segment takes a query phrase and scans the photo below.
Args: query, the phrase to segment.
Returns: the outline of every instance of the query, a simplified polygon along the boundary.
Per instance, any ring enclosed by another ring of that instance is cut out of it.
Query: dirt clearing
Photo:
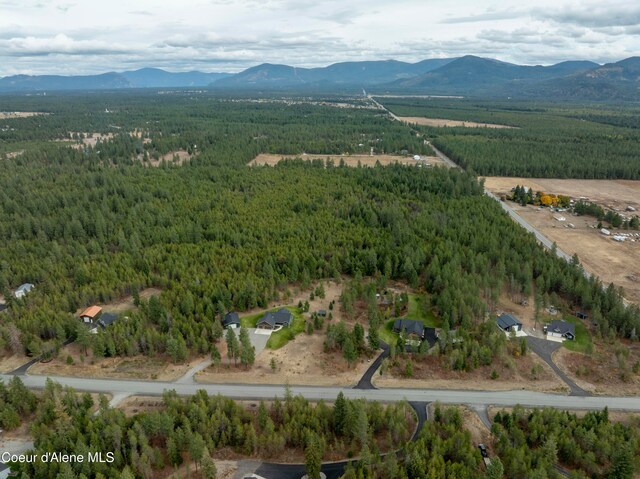
[[[0,119],[6,119],[25,118],[34,116],[45,115],[49,115],[49,113],[41,112],[0,112]]]
[[[480,123],[469,121],[464,121],[444,119],[437,119],[421,117],[398,117],[401,121],[412,124],[417,124],[422,126],[441,127],[465,127],[478,128],[511,129],[516,127],[505,125],[485,123]]]
[[[296,155],[260,154],[249,163],[250,166],[275,165],[283,159],[288,159],[301,158],[308,161],[319,159],[325,161],[330,158],[337,167],[342,159],[346,166],[356,167],[359,163],[363,166],[372,167],[378,162],[382,165],[387,165],[397,163],[407,165],[426,164],[434,166],[445,166],[445,163],[437,157],[427,156],[423,156],[421,160],[415,160],[411,157],[395,155],[339,155],[307,154],[302,154]]]
[[[448,369],[442,362],[442,357],[429,355],[423,359],[412,357],[413,377],[407,378],[403,376],[406,363],[411,355],[397,356],[397,366],[392,366],[384,376],[374,374],[373,383],[377,388],[411,388],[504,391],[520,389],[547,392],[564,393],[568,392],[568,388],[553,372],[550,367],[530,350],[526,356],[518,358],[507,357],[509,361],[513,360],[514,367],[510,366],[506,360],[495,360],[491,366],[482,366],[472,371],[466,372]],[[538,375],[538,379],[533,380],[531,372],[534,365],[542,365],[542,372]],[[498,378],[494,380],[490,379],[491,373],[494,368],[498,374]]]
[[[621,340],[618,345],[608,344],[594,337],[594,352],[589,355],[571,351],[561,347],[554,355],[553,358],[558,367],[562,370],[580,387],[594,394],[622,396],[630,396],[637,395],[640,388],[640,374],[637,369],[640,362],[640,345],[636,342]]]
[[[21,354],[18,355],[14,354],[15,355],[0,357],[0,373],[7,373],[16,369],[29,361],[31,358]]]
[[[148,357],[140,355],[130,357],[96,358],[91,355],[84,356],[78,344],[71,344],[62,349],[58,357],[47,363],[37,363],[29,370],[29,374],[40,375],[80,377],[136,379],[166,381],[172,381],[181,377],[191,368],[207,358],[200,356],[192,358],[188,363],[174,365],[168,357]],[[70,356],[71,364],[67,361]]]
[[[590,201],[611,209],[618,208],[622,213],[628,205],[640,210],[640,181],[628,180],[583,180],[561,179],[550,179],[507,177],[485,177],[485,186],[494,193],[509,193],[512,188],[518,185],[532,188],[534,192],[539,191],[559,195],[565,195],[575,199],[583,197]]]
[[[577,254],[585,270],[596,275],[605,283],[612,283],[625,289],[625,298],[640,305],[640,236],[629,238],[623,242],[614,241],[612,236],[619,232],[636,234],[640,232],[632,230],[618,230],[610,228],[611,236],[605,236],[596,227],[598,223],[597,218],[590,216],[576,216],[568,211],[560,213],[566,220],[560,221],[553,217],[560,215],[548,208],[541,209],[532,205],[522,206],[509,202],[510,206],[527,221],[556,243],[560,249],[570,255]],[[640,212],[640,181],[620,180],[558,180],[490,177],[484,182],[487,188],[498,195],[510,193],[510,189],[518,185],[527,186],[536,191],[543,191],[547,193],[567,195],[576,200],[582,197],[607,209],[617,210],[620,214],[629,216],[638,212],[624,212],[628,205]]]
[[[157,167],[161,165],[163,161],[171,163],[178,165],[181,165],[193,157],[185,150],[178,150],[176,151],[172,151],[163,155],[158,159],[149,158],[149,160],[144,164],[148,164],[151,166]]]
[[[310,336],[305,333],[301,333],[283,347],[277,350],[266,349],[257,356],[253,368],[249,370],[231,365],[211,366],[196,375],[194,379],[198,382],[205,383],[239,383],[262,384],[320,385],[353,386],[358,382],[375,357],[362,359],[350,368],[340,353],[324,353],[323,346],[325,335],[317,332]],[[223,357],[226,357],[226,347],[223,341],[219,346]],[[272,371],[271,364],[272,357],[276,363],[276,370]]]

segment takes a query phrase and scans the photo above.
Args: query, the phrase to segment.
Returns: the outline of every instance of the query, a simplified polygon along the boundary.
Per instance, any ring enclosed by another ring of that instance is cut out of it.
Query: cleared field
[[[386,165],[396,163],[408,165],[423,164],[424,163],[435,166],[445,166],[444,162],[438,158],[430,156],[426,157],[422,157],[422,161],[417,161],[410,157],[394,155],[335,155],[313,154],[285,155],[271,154],[260,154],[249,163],[250,166],[261,166],[266,165],[273,166],[283,159],[289,159],[300,158],[310,161],[316,159],[320,159],[324,161],[331,158],[337,167],[342,159],[345,165],[355,167],[360,163],[360,165],[370,167],[375,166],[377,161],[382,165]]]
[[[0,119],[5,119],[24,118],[41,115],[47,115],[50,113],[38,112],[0,112]]]
[[[530,178],[510,177],[485,177],[485,186],[495,193],[507,193],[516,185],[531,187],[535,191],[542,191],[555,194],[564,195],[576,198],[584,197],[603,206],[623,210],[628,206],[633,206],[640,210],[640,181],[628,180],[587,180]]]
[[[630,301],[640,304],[640,237],[635,241],[616,242],[610,236],[605,236],[596,228],[597,220],[590,216],[574,216],[568,212],[563,214],[566,220],[561,222],[554,219],[554,213],[549,209],[541,209],[531,205],[523,207],[510,202],[511,206],[526,220],[553,241],[557,242],[558,247],[570,255],[577,254],[585,270],[597,275],[604,283],[611,283],[624,288],[626,298]],[[567,195],[573,198],[585,197],[601,206],[619,210],[623,215],[625,207],[630,206],[640,210],[640,181],[620,180],[569,180],[547,179],[505,178],[488,177],[485,182],[487,188],[498,195],[509,192],[511,188],[518,184],[549,193]],[[613,235],[617,230],[611,230]]]
[[[509,128],[516,128],[511,126],[486,123],[480,123],[469,121],[464,121],[444,119],[439,119],[420,117],[399,117],[400,120],[408,123],[419,124],[417,125],[436,127],[459,127],[482,128],[494,128],[498,129]]]

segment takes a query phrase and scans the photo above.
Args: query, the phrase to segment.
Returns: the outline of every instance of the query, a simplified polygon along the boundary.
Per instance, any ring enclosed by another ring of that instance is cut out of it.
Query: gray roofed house
[[[118,315],[114,313],[107,313],[105,312],[101,314],[100,319],[98,319],[96,323],[104,329],[112,324],[118,319]]]
[[[14,294],[16,298],[21,298],[31,291],[35,286],[33,284],[29,283],[24,283],[17,288]]]
[[[576,335],[575,330],[575,324],[568,322],[564,320],[552,320],[549,324],[545,326],[548,336],[561,337],[571,340],[574,340]]]
[[[222,324],[225,329],[228,328],[239,328],[240,326],[240,320],[239,316],[237,312],[228,312],[224,317]]]
[[[418,338],[422,340],[424,336],[424,326],[421,321],[413,320],[405,318],[399,318],[394,321],[393,327],[393,331],[398,333],[403,332],[409,336],[413,336]]]
[[[290,326],[293,319],[292,313],[286,308],[282,308],[274,312],[268,311],[257,323],[257,328],[266,328],[275,329],[276,326]]]
[[[506,332],[517,331],[522,331],[522,323],[514,316],[510,313],[505,313],[498,317],[496,321],[499,327]]]

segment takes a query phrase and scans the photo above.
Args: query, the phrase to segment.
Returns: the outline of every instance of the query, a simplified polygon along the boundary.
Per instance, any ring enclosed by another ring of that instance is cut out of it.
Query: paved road
[[[533,233],[538,241],[544,246],[549,249],[553,248],[554,242],[553,242],[523,218],[511,207],[485,188],[485,195],[497,201],[506,212],[518,223],[529,232]],[[461,168],[446,155],[431,144],[430,146],[434,151],[437,157],[446,163],[449,167],[456,168]],[[378,108],[383,110],[389,114],[394,120],[401,121],[398,117],[381,104],[374,99],[370,97],[369,98]],[[556,247],[556,252],[557,256],[567,261],[571,261],[571,256]],[[589,273],[585,271],[584,273],[586,277],[590,277]]]
[[[367,390],[335,387],[291,386],[292,393],[313,400],[334,400],[341,391],[349,399],[364,398],[374,401],[393,402],[404,398],[411,402],[426,402],[439,401],[445,404],[458,404],[512,406],[516,404],[532,407],[542,407],[546,406],[564,409],[601,409],[607,406],[612,410],[640,411],[640,402],[637,397],[570,396],[521,390],[509,391],[474,391],[389,388]],[[50,378],[64,386],[69,386],[79,391],[99,392],[112,394],[127,393],[134,395],[144,395],[159,396],[166,390],[174,390],[181,395],[193,395],[199,390],[204,390],[209,394],[218,394],[237,399],[269,399],[276,396],[284,397],[285,389],[284,385],[212,384],[180,384],[168,382],[157,382],[133,380],[76,378],[55,376]],[[25,376],[21,379],[28,388],[44,388],[47,377],[42,376]],[[8,382],[13,376],[4,374],[0,376],[3,381]]]
[[[389,347],[384,341],[380,341],[380,345],[383,351],[376,359],[367,370],[362,377],[358,383],[354,388],[357,389],[376,389],[373,385],[371,381],[373,376],[380,366],[382,362],[385,358],[389,356]]]
[[[306,472],[304,464],[288,464],[262,463],[255,471],[256,474],[267,479],[293,478],[297,479],[306,474]],[[339,479],[344,474],[344,470],[348,463],[357,460],[357,457],[352,460],[349,460],[322,464],[321,471],[326,475],[327,479]],[[410,441],[415,441],[424,424],[428,419],[427,412],[428,402],[409,402],[410,405],[416,413],[418,421],[413,435]],[[402,450],[394,452],[390,452],[390,454],[398,454]],[[386,454],[381,455],[383,461]]]
[[[569,387],[571,391],[570,396],[590,396],[589,392],[581,388],[564,373],[554,362],[552,356],[555,351],[562,347],[562,343],[557,342],[530,336],[526,336],[528,347],[544,360],[554,371]]]

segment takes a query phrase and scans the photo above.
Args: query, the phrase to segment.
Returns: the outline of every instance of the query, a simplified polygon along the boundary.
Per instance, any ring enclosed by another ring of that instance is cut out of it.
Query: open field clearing
[[[394,388],[398,387],[411,388],[473,390],[503,391],[508,390],[524,389],[538,391],[564,393],[568,391],[567,387],[553,372],[550,367],[530,350],[525,357],[513,358],[514,367],[506,366],[503,361],[496,361],[492,366],[482,366],[474,370],[465,372],[451,370],[440,364],[441,357],[433,356],[427,356],[424,360],[413,358],[413,375],[410,379],[403,377],[400,371],[404,371],[404,366],[407,360],[403,358],[398,359],[399,367],[392,368],[384,375],[375,374],[372,383],[379,388]],[[540,365],[542,370],[537,379],[533,380],[531,372],[534,365]],[[494,380],[489,378],[493,368],[498,374],[498,378]]]
[[[249,163],[250,166],[275,165],[283,159],[291,159],[300,158],[310,161],[316,159],[320,159],[324,161],[330,159],[334,162],[335,166],[339,165],[341,160],[344,160],[345,165],[355,167],[359,163],[363,166],[373,167],[378,162],[382,165],[387,165],[397,163],[408,165],[423,164],[425,163],[434,166],[445,165],[443,161],[436,157],[429,156],[423,157],[421,161],[417,161],[410,157],[394,155],[334,155],[312,154],[289,155],[267,154],[260,154]]]
[[[417,124],[422,126],[441,127],[459,127],[482,128],[490,128],[501,129],[505,128],[509,129],[516,128],[511,126],[487,123],[479,123],[471,121],[465,121],[419,117],[399,117],[400,120],[411,124]]]
[[[511,206],[527,221],[542,232],[546,236],[557,243],[558,247],[570,255],[577,254],[584,268],[591,273],[596,274],[604,283],[611,283],[624,288],[626,299],[640,304],[640,242],[638,237],[636,241],[615,242],[610,236],[605,236],[595,227],[598,222],[593,216],[575,216],[569,212],[563,213],[566,221],[559,221],[553,217],[559,215],[547,208],[541,209],[532,205],[522,206],[510,202]],[[546,180],[518,178],[491,178],[486,178],[485,184],[489,190],[499,195],[509,192],[511,188],[518,184],[549,193],[566,195],[575,198],[584,197],[606,208],[617,209],[622,215],[628,205],[640,210],[640,181],[614,180]],[[626,231],[611,229],[612,236],[619,231]],[[627,231],[635,234],[634,230]]]
[[[640,210],[640,181],[632,180],[609,180],[555,179],[507,177],[485,177],[485,186],[494,193],[507,193],[517,185],[530,187],[535,191],[541,191],[552,194],[569,196],[576,199],[582,197],[588,198],[592,202],[597,203],[604,207],[617,208],[623,211],[628,205]]]
[[[24,150],[21,150],[17,151],[7,152],[5,155],[7,159],[10,159],[15,158],[24,153]]]
[[[325,354],[323,350],[324,334],[316,333],[310,336],[305,333],[301,333],[294,339],[281,348],[276,350],[266,349],[257,355],[255,364],[249,371],[240,366],[222,365],[220,367],[210,366],[195,376],[196,382],[211,383],[291,384],[300,385],[322,385],[351,386],[356,384],[370,365],[369,361],[363,357],[355,365],[350,368],[340,353]],[[221,356],[226,359],[226,343],[220,342]],[[271,369],[271,358],[276,360],[276,372]],[[375,356],[369,360],[374,361]]]
[[[86,357],[78,344],[71,344],[62,350],[58,357],[47,363],[37,363],[29,370],[29,374],[42,375],[54,375],[78,377],[113,378],[172,381],[181,377],[190,369],[207,358],[201,357],[196,357],[185,363],[174,365],[168,357],[147,357],[142,355],[127,357],[95,358],[91,353]],[[71,365],[66,361],[69,356],[72,360]]]
[[[636,395],[640,389],[640,365],[640,346],[635,342],[624,340],[617,346],[610,344],[606,344],[601,340],[594,339],[594,352],[589,355],[576,352],[563,348],[559,349],[554,355],[554,361],[572,380],[582,388],[594,394],[623,396],[630,395]]]
[[[23,354],[15,354],[8,356],[0,357],[0,373],[7,373],[16,369],[27,362],[31,359]]]
[[[14,112],[0,112],[0,119],[6,119],[25,118],[34,116],[45,115],[49,115],[49,113],[41,112],[22,112],[16,111]]]

